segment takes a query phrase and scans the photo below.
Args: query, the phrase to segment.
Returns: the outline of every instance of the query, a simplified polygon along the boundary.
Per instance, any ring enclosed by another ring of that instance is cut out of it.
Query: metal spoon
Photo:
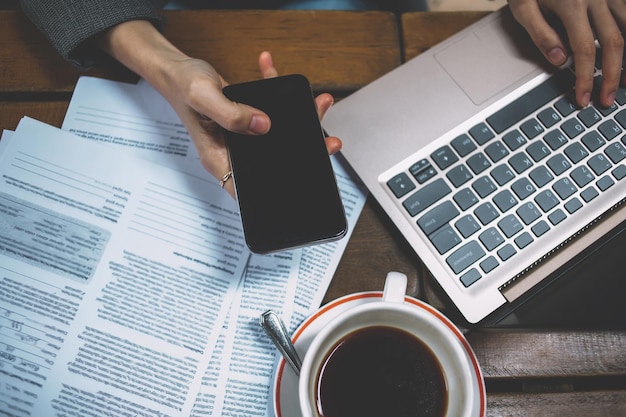
[[[301,365],[301,361],[287,332],[284,324],[280,317],[276,313],[269,309],[260,316],[260,324],[266,332],[288,363],[299,377]]]

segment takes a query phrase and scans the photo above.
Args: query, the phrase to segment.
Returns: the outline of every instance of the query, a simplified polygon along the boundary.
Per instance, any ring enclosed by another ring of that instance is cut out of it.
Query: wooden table
[[[256,58],[261,50],[271,50],[280,73],[302,72],[310,78],[315,90],[333,92],[339,99],[397,66],[403,61],[417,54],[481,17],[483,13],[410,13],[400,17],[383,12],[223,11],[168,11],[167,34],[183,51],[212,63],[227,80],[235,82],[257,78]],[[621,416],[626,415],[626,331],[526,330],[470,331],[467,336],[481,364],[486,380],[489,416]],[[61,125],[75,83],[80,73],[67,65],[19,11],[0,11],[0,129],[14,129],[22,116],[27,115],[56,126]],[[369,198],[323,302],[353,292],[381,289],[387,272],[391,270],[403,271],[409,278],[409,291],[438,307],[444,307],[427,270],[373,200]],[[119,80],[135,81],[135,76],[112,61],[86,74]]]

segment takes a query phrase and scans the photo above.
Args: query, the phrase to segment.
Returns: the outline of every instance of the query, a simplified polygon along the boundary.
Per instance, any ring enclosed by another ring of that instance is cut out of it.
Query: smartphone
[[[233,101],[250,105],[265,112],[271,118],[271,127],[268,133],[259,136],[225,132],[226,142],[229,152],[234,184],[246,242],[250,250],[255,253],[269,253],[339,239],[346,234],[347,224],[343,205],[330,159],[325,144],[324,135],[315,106],[314,97],[308,80],[303,75],[296,74],[231,85],[223,89],[226,97]]]

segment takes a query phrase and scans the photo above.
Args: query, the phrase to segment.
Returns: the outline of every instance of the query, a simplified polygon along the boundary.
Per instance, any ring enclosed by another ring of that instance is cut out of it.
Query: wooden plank
[[[394,14],[383,12],[292,11],[230,11],[194,10],[194,11],[164,11],[167,18],[165,33],[179,48],[192,56],[208,60],[230,83],[258,78],[257,57],[262,50],[271,50],[280,73],[303,73],[310,78],[316,90],[351,91],[377,78],[400,64],[399,32]],[[131,81],[137,78],[112,60],[91,71],[83,73],[73,68],[59,57],[43,36],[20,11],[2,10],[0,16],[0,92],[31,92],[35,91],[70,92],[81,74]]]
[[[408,60],[414,57],[466,27],[488,14],[489,12],[464,11],[462,12],[414,12],[406,13],[401,16],[401,30],[404,47],[404,59]]]
[[[60,127],[67,111],[69,100],[51,100],[49,101],[26,101],[14,102],[0,101],[0,130],[5,129],[14,130],[23,116],[27,116],[55,126]]]
[[[168,25],[165,32],[172,41],[188,54],[209,61],[230,82],[238,82],[258,78],[257,57],[262,50],[269,50],[273,55],[275,64],[280,73],[302,73],[309,77],[316,90],[354,90],[379,77],[400,64],[399,35],[395,16],[391,13],[381,12],[299,11],[251,10],[247,11],[181,11],[168,13]]]
[[[590,391],[588,392],[553,393],[490,393],[487,397],[487,417],[493,417],[566,416],[605,417],[622,417],[626,415],[626,391]]]
[[[626,376],[626,331],[546,331],[487,330],[483,331],[470,331],[466,336],[476,355],[486,379],[520,378],[622,376]]]

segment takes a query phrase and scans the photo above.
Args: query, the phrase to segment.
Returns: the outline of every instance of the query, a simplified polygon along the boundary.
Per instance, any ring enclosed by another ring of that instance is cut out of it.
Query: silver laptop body
[[[522,108],[521,98],[550,80],[551,75],[570,71],[567,82],[574,82],[570,70],[551,68],[507,9],[503,8],[425,52],[334,105],[324,119],[325,131],[342,138],[342,153],[465,318],[471,323],[477,323],[502,306],[515,300],[624,218],[626,210],[619,208],[626,195],[625,161],[618,158],[625,144],[622,140],[626,129],[615,121],[613,138],[599,137],[597,148],[585,134],[599,127],[582,123],[577,109],[567,116],[554,111],[561,96],[550,98],[544,107],[530,110]],[[521,120],[495,121],[500,109],[512,102],[518,102],[511,110],[522,114]],[[512,137],[532,127],[534,122],[537,136],[520,139],[519,149],[512,149]],[[537,123],[545,106],[552,108],[555,125],[548,127]],[[494,134],[491,139],[475,139],[472,133],[485,127]],[[599,125],[623,109],[618,105],[611,115],[600,114]],[[556,128],[561,133],[556,142],[544,136]],[[476,149],[466,155],[461,143],[465,141]],[[484,218],[484,210],[494,209],[494,219]],[[570,161],[582,146],[581,161]],[[484,191],[483,182],[495,186],[493,192]],[[597,167],[605,162],[610,165],[605,168]],[[579,135],[571,129],[583,129]]]

